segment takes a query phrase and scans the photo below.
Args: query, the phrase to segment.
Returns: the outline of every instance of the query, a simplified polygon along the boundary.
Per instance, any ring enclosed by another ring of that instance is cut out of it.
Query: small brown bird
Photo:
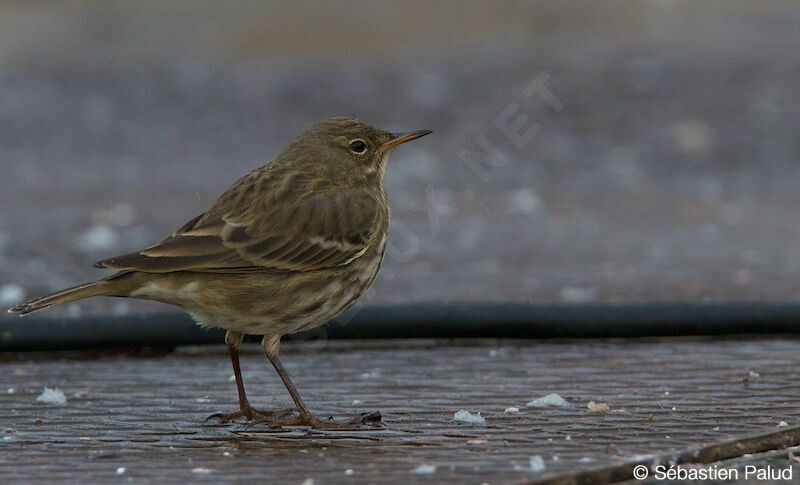
[[[354,119],[340,117],[325,120],[300,135],[271,162],[249,173],[232,185],[210,209],[189,221],[160,243],[140,251],[100,261],[93,266],[118,270],[116,274],[15,306],[8,311],[24,315],[52,306],[94,296],[130,297],[160,301],[185,308],[200,325],[227,329],[225,339],[235,375],[240,408],[236,413],[210,415],[223,422],[242,417],[266,422],[272,425],[306,425],[316,428],[338,428],[380,421],[380,413],[363,414],[342,422],[315,418],[301,398],[278,357],[281,336],[318,327],[349,308],[372,283],[383,259],[389,223],[389,207],[383,184],[387,156],[396,146],[431,133],[429,129],[396,135]],[[294,401],[300,417],[253,409],[246,398],[237,352],[245,334],[263,335],[262,347]]]

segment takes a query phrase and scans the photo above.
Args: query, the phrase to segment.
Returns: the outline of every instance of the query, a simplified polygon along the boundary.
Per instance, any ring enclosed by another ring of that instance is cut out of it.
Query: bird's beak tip
[[[404,143],[408,142],[429,134],[433,132],[433,130],[419,130],[410,132],[394,134],[395,138],[385,143],[384,147],[388,148],[392,148]]]

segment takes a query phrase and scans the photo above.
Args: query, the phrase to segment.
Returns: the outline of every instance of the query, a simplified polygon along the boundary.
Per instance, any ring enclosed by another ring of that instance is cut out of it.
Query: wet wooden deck
[[[50,354],[6,354],[0,366],[0,433],[0,475],[4,482],[162,483],[193,482],[244,483],[340,483],[404,482],[511,483],[565,476],[638,459],[647,454],[665,454],[753,434],[790,430],[800,422],[800,390],[797,385],[800,340],[787,338],[760,339],[682,339],[619,341],[509,342],[366,341],[284,345],[284,363],[314,411],[340,416],[368,410],[382,410],[386,429],[345,432],[317,432],[299,428],[274,431],[257,425],[204,426],[203,419],[212,412],[234,410],[236,400],[229,362],[222,347],[182,348],[170,353]],[[288,407],[291,401],[255,345],[245,346],[242,361],[245,382],[251,401],[260,407]],[[569,407],[531,408],[526,402],[556,392],[569,402]],[[44,387],[63,389],[68,400],[65,405],[44,404],[35,400]],[[487,427],[454,422],[453,413],[462,409],[485,416]],[[527,469],[531,456],[541,456],[546,468],[538,473]],[[608,403],[609,413],[589,413],[587,402]],[[511,406],[520,408],[518,416],[504,413]]]

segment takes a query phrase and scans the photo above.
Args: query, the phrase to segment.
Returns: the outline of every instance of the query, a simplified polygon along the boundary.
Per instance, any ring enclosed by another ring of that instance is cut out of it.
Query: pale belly
[[[380,267],[383,255],[384,243],[378,249],[362,256],[356,264],[350,264],[345,267],[311,273],[275,275],[186,273],[166,275],[162,280],[152,278],[140,288],[131,292],[128,296],[155,300],[180,306],[186,309],[199,325],[207,327],[218,327],[254,335],[281,335],[306,331],[323,324],[350,308],[372,283]]]

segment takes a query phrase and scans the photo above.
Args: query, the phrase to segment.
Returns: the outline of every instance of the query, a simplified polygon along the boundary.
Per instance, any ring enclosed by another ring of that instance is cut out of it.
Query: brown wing
[[[295,204],[279,203],[269,205],[259,202],[251,204],[244,212],[213,216],[214,209],[192,220],[159,244],[137,252],[100,261],[94,266],[122,270],[131,270],[159,273],[178,271],[221,272],[248,272],[268,269],[298,271],[307,271],[343,265],[361,256],[366,250],[374,235],[379,215],[377,201],[366,192],[354,191],[342,193],[316,193],[302,198]]]

